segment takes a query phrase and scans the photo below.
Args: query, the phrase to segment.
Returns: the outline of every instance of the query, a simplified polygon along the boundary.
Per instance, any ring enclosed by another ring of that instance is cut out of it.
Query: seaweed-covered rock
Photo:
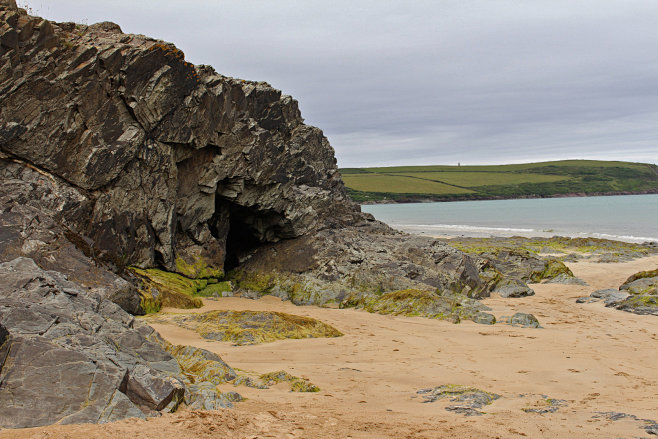
[[[490,309],[478,301],[459,294],[450,294],[442,295],[435,292],[411,289],[378,294],[356,293],[349,296],[340,304],[340,308],[362,308],[367,311],[385,314],[412,316],[419,316],[440,319],[446,319],[457,323],[462,319],[472,319],[476,316],[483,318],[479,313]]]
[[[627,279],[625,283],[620,286],[620,292],[624,292],[630,295],[623,300],[615,305],[618,309],[639,314],[658,315],[658,268],[657,270],[638,272]]]
[[[319,392],[320,388],[311,383],[307,380],[292,375],[284,371],[275,371],[277,372],[272,372],[261,375],[260,378],[266,385],[271,386],[283,382],[288,382],[292,392]]]
[[[458,403],[445,407],[446,410],[462,414],[466,416],[479,416],[484,414],[478,410],[487,405],[500,398],[500,395],[493,393],[480,390],[472,387],[457,385],[442,385],[434,388],[420,389],[417,393],[423,395],[424,403],[431,403],[444,398],[449,398],[450,402],[454,402]]]
[[[602,412],[598,411],[592,418],[594,419],[603,417],[604,418],[611,421],[616,421],[624,419],[628,419],[632,420],[637,421],[648,434],[654,435],[658,435],[658,422],[652,419],[640,418],[635,415],[630,414],[621,412]]]
[[[513,316],[509,317],[501,317],[498,321],[508,324],[512,326],[517,326],[533,328],[541,328],[538,320],[534,315],[525,313],[517,312]]]
[[[247,345],[270,342],[277,340],[323,337],[338,337],[343,335],[340,331],[316,319],[279,312],[259,311],[211,311],[204,313],[158,315],[151,317],[147,321],[173,323],[199,333],[204,338],[221,341],[230,341],[237,345]]]
[[[209,382],[215,386],[235,379],[237,375],[234,370],[217,355],[209,351],[191,346],[179,345],[173,345],[165,341],[161,342],[164,347],[177,361],[189,383]]]
[[[496,319],[494,315],[489,313],[483,312],[479,312],[475,314],[474,314],[472,318],[471,319],[472,321],[479,324],[492,325],[496,323]]]
[[[560,275],[565,275],[573,278],[573,274],[569,268],[565,266],[563,262],[556,258],[543,258],[524,250],[518,249],[501,249],[494,253],[484,253],[480,256],[491,258],[495,267],[502,273],[507,276],[529,282],[537,283],[545,280],[552,279]]]
[[[633,275],[628,278],[625,283],[620,286],[619,290],[609,289],[594,291],[589,297],[577,299],[579,303],[603,300],[606,307],[613,307],[625,311],[643,315],[658,315],[658,276],[656,276],[657,270],[639,272]]]
[[[390,292],[409,289],[424,290],[437,290],[442,294],[459,294],[473,298],[488,297],[500,276],[484,261],[472,258],[438,241],[419,236],[408,235],[397,232],[378,222],[366,220],[353,226],[340,229],[325,229],[313,235],[259,247],[240,267],[229,274],[238,294],[248,291],[256,291],[259,295],[270,294],[289,300],[296,304],[315,304],[322,305],[339,303],[352,293]]]
[[[589,286],[585,281],[581,279],[565,273],[560,273],[560,274],[552,278],[543,281],[542,283],[570,285]]]
[[[238,402],[243,400],[242,396],[235,392],[220,392],[215,385],[209,382],[205,381],[198,384],[189,384],[190,393],[186,398],[186,404],[190,409],[201,410],[216,410],[222,408],[232,408],[234,402]]]
[[[625,289],[625,286],[637,280],[641,279],[658,277],[658,268],[654,270],[643,271],[636,273],[630,276],[620,287],[620,289]]]
[[[533,405],[529,407],[522,408],[523,411],[527,413],[536,413],[540,414],[553,413],[557,412],[559,409],[564,407],[568,405],[566,400],[552,398],[542,395],[542,398]]]

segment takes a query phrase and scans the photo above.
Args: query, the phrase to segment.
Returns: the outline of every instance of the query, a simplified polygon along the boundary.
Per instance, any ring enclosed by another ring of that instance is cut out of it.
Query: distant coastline
[[[658,168],[655,164],[612,161],[582,160],[563,160],[548,162],[504,165],[468,166],[447,166],[443,165],[353,168],[341,168],[340,172],[348,193],[354,202],[363,204],[404,203],[542,198],[623,195],[648,194],[658,194]]]
[[[507,196],[459,196],[443,197],[439,196],[433,197],[415,197],[392,199],[383,199],[364,201],[358,201],[358,204],[365,205],[390,204],[404,204],[421,203],[444,202],[471,201],[503,200],[524,199],[559,198],[593,197],[602,196],[644,195],[654,194],[658,194],[658,189],[652,189],[641,191],[624,191],[587,193],[577,192],[560,194],[546,195],[529,195]]]

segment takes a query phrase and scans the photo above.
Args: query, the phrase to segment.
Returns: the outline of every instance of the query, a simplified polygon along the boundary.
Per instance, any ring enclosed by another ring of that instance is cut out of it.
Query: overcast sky
[[[18,0],[19,5],[29,4],[37,14],[56,21],[75,21],[89,24],[107,20],[117,22],[125,32],[145,34],[175,43],[192,63],[212,65],[221,74],[253,80],[263,80],[298,99],[306,123],[321,127],[335,149],[340,167],[415,164],[491,164],[573,158],[608,159],[658,163],[658,1],[654,0],[298,0],[177,0]]]

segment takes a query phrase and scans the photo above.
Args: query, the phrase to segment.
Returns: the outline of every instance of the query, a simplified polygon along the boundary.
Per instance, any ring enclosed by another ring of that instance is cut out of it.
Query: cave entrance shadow
[[[238,267],[250,253],[267,242],[275,242],[287,237],[284,226],[285,220],[282,215],[270,210],[259,210],[258,208],[241,206],[218,197],[216,201],[216,214],[211,231],[216,238],[222,239],[220,230],[225,230],[226,241],[224,267],[226,272]],[[226,225],[229,226],[226,232]]]
[[[226,238],[226,250],[224,266],[225,271],[231,270],[240,265],[242,258],[264,243],[252,224],[255,220],[254,215],[249,209],[236,205],[230,207],[229,216],[229,229]]]

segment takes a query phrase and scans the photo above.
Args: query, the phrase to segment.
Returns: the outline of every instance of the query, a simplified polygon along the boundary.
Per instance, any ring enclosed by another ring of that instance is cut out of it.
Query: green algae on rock
[[[191,278],[222,278],[224,275],[224,271],[219,268],[214,268],[210,265],[201,257],[197,257],[193,262],[189,263],[182,257],[177,257],[175,261],[176,271],[185,276]]]
[[[289,382],[290,388],[292,392],[319,392],[320,388],[309,382],[308,380],[294,376],[282,370],[280,371],[272,372],[261,375],[260,378],[266,385],[271,386],[283,382]]]
[[[198,308],[202,306],[202,301],[198,297],[194,297],[197,291],[207,286],[207,280],[189,279],[179,274],[156,269],[142,269],[135,267],[129,267],[132,272],[138,275],[143,284],[143,288],[139,289],[142,297],[142,305],[146,312],[152,311],[158,311],[162,307],[170,307],[187,309],[194,308]]]
[[[545,265],[543,270],[540,272],[533,272],[530,277],[531,282],[540,282],[546,280],[551,280],[561,276],[568,278],[572,278],[574,277],[573,273],[563,262],[558,259],[554,258],[548,258]]]
[[[167,343],[164,347],[178,362],[185,376],[189,379],[190,383],[195,383],[207,381],[217,385],[233,380],[237,376],[234,370],[217,355],[208,351],[190,346],[180,345],[174,345]]]
[[[657,269],[646,271],[642,271],[634,274],[629,277],[620,288],[637,280],[645,278],[649,278],[658,277],[658,267]]]
[[[528,238],[515,236],[511,237],[477,238],[463,237],[447,239],[442,239],[442,241],[466,253],[473,254],[494,253],[502,248],[513,249],[522,249],[535,254],[550,254],[554,255],[565,254],[560,259],[574,260],[592,258],[598,262],[612,262],[625,261],[647,256],[658,253],[658,246],[647,243],[642,244],[596,238],[573,238],[556,236],[549,238]]]
[[[500,395],[494,393],[483,391],[473,387],[448,384],[450,385],[441,385],[433,388],[421,389],[416,393],[423,395],[424,403],[431,403],[440,399],[449,398],[451,402],[458,403],[445,407],[446,411],[451,411],[462,414],[466,416],[479,416],[483,414],[478,409],[490,404],[494,401],[500,398]]]
[[[197,347],[181,345],[174,345],[158,336],[152,338],[174,357],[180,367],[182,380],[185,384],[186,390],[183,398],[172,403],[167,409],[171,412],[175,411],[180,403],[185,403],[190,409],[212,410],[232,407],[232,403],[242,401],[242,396],[235,392],[222,392],[217,389],[217,385],[234,380],[237,376],[234,370],[216,354]]]
[[[202,300],[198,297],[220,297],[228,295],[232,292],[232,284],[229,280],[221,282],[216,278],[189,278],[174,272],[169,272],[157,269],[142,269],[135,267],[130,267],[130,271],[137,275],[143,283],[140,292],[142,299],[142,309],[147,313],[158,312],[163,306],[183,309],[198,308],[202,306]]]
[[[271,342],[276,340],[330,337],[338,337],[343,335],[340,331],[316,319],[279,312],[259,311],[211,311],[206,313],[174,314],[159,317],[156,319],[166,319],[180,326],[198,332],[203,338],[221,341],[228,341],[238,345],[248,345]]]
[[[658,315],[658,269],[654,270],[644,271],[637,273],[628,278],[626,282],[619,287],[620,292],[625,292],[630,294],[627,298],[616,304],[616,308],[622,310],[639,314]]]
[[[540,323],[534,315],[525,313],[517,312],[512,317],[505,316],[500,318],[499,321],[500,322],[508,324],[512,326],[518,326],[528,328],[541,328]]]
[[[443,295],[437,292],[409,289],[384,293],[354,293],[350,295],[340,304],[340,308],[361,308],[369,312],[384,314],[427,317],[437,319],[443,319],[458,323],[463,319],[472,319],[482,311],[490,309],[478,301],[461,294],[447,294]]]
[[[631,276],[620,286],[618,290],[611,289],[599,290],[592,292],[589,297],[582,297],[577,299],[577,303],[583,303],[600,301],[604,302],[606,307],[614,307],[617,309],[642,315],[658,315],[658,269],[655,270],[643,271],[636,273]]]

